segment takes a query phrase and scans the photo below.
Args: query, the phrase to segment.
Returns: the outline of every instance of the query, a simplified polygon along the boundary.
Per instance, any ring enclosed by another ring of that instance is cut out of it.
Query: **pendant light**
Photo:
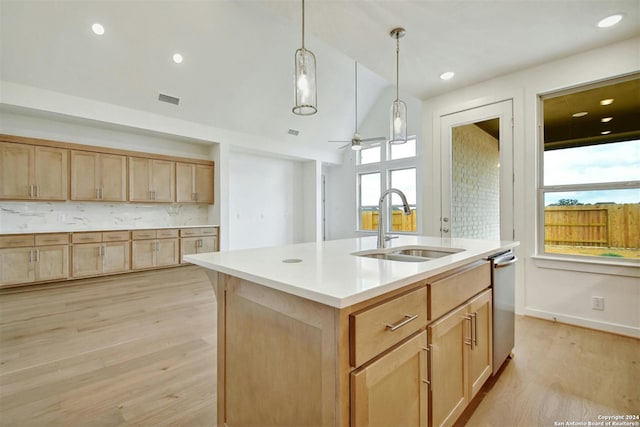
[[[406,31],[402,28],[395,28],[390,32],[390,36],[396,39],[396,98],[393,102],[391,107],[390,128],[390,144],[404,144],[407,140],[407,111],[406,104],[399,99],[399,39],[405,35]]]
[[[315,55],[304,47],[304,28],[305,23],[304,0],[302,0],[302,47],[296,50],[295,55],[295,75],[294,88],[295,104],[292,110],[294,114],[301,115],[311,115],[317,112],[316,66]]]

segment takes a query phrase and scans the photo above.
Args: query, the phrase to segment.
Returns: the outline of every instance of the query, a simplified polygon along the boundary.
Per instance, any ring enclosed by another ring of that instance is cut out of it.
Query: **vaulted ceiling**
[[[354,129],[353,60],[360,62],[358,110],[360,121],[380,96],[393,96],[389,88],[395,84],[395,41],[388,36],[391,29],[402,25],[408,33],[400,42],[400,96],[424,99],[491,78],[629,38],[640,34],[640,0],[536,0],[396,1],[384,0],[306,0],[306,46],[316,54],[318,66],[318,115],[302,118],[291,113],[293,98],[293,56],[301,41],[301,2],[297,0],[38,1],[0,0],[1,80],[221,128],[229,129],[329,150],[337,148],[327,140],[350,139]],[[607,29],[596,28],[597,20],[620,11],[626,15],[620,25]],[[179,106],[158,102],[159,92],[180,98]],[[89,28],[96,21],[105,26],[105,34],[97,37]],[[438,77],[444,71],[455,71],[454,79],[445,82]],[[170,59],[176,51],[185,59],[180,65]],[[286,135],[289,128],[301,131],[298,137]]]

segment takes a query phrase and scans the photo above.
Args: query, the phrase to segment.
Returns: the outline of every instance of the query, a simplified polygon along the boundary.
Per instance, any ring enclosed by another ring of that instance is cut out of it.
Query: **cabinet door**
[[[69,277],[69,252],[68,245],[57,245],[53,246],[41,246],[36,248],[36,262],[35,266],[36,270],[35,277],[35,281],[43,281],[50,280],[65,279]]]
[[[155,266],[156,240],[134,240],[132,243],[132,269],[138,269],[151,268]]]
[[[362,426],[380,426],[427,427],[427,401],[426,332],[421,332],[415,336],[364,368],[351,374],[351,403],[352,425],[357,427]]]
[[[102,247],[102,243],[89,243],[85,244],[74,244],[72,247],[72,273],[73,277],[79,277],[99,275],[102,271],[102,256],[101,258]]]
[[[179,240],[176,238],[172,239],[158,239],[156,245],[156,255],[155,266],[159,267],[164,266],[174,265],[178,264],[179,256]]]
[[[126,201],[127,180],[126,173],[126,156],[106,154],[101,153],[99,156],[100,174],[100,200],[109,201]]]
[[[33,282],[35,279],[34,258],[34,249],[30,247],[28,248],[14,248],[0,249],[0,286],[7,285]]]
[[[160,202],[175,202],[175,163],[170,161],[152,160],[151,187],[153,201]]]
[[[41,147],[35,147],[35,165],[34,172],[35,198],[43,200],[67,200],[68,190],[68,150],[49,147]]]
[[[182,260],[183,256],[186,255],[194,254],[198,253],[198,249],[200,237],[186,237],[181,239],[181,262],[186,262]]]
[[[5,199],[30,199],[33,193],[32,186],[32,176],[31,176],[34,151],[33,146],[13,143],[0,142],[0,198]]]
[[[213,167],[205,165],[194,165],[195,196],[196,202],[211,204],[214,202],[213,185]]]
[[[112,273],[129,271],[130,267],[130,245],[129,241],[122,241],[120,242],[114,242],[104,243],[102,252],[103,256],[103,273]]]
[[[140,201],[145,202],[152,200],[151,187],[151,160],[149,159],[133,157],[129,157],[129,201],[138,202]]]
[[[194,202],[195,200],[194,177],[193,179],[194,171],[194,165],[185,163],[178,162],[176,165],[176,202],[181,203]]]
[[[466,304],[445,316],[428,327],[431,354],[430,379],[431,383],[430,388],[430,405],[431,426],[435,427],[444,426],[451,426],[463,412],[468,402],[468,378],[466,371],[468,353],[465,348],[470,338],[469,322],[466,316]]]
[[[473,344],[469,350],[469,400],[473,399],[485,382],[491,376],[492,370],[492,296],[491,290],[487,290],[470,301],[467,306],[467,314],[471,315]]]
[[[198,253],[202,253],[213,252],[217,251],[217,237],[200,237],[201,241],[200,246],[198,249]]]
[[[77,151],[71,150],[71,200],[81,200],[90,201],[99,200],[99,164],[98,160],[99,154],[91,152]]]

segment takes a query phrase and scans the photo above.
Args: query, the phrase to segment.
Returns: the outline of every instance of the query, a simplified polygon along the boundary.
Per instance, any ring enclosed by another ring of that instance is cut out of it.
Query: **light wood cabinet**
[[[69,262],[68,233],[40,235],[38,239],[33,235],[3,236],[0,240],[0,286],[4,286],[36,282],[64,279],[68,278]]]
[[[351,425],[355,427],[374,426],[385,427],[389,426],[418,427],[426,427],[428,418],[426,350],[426,332],[421,332],[395,348],[385,355],[351,374]]]
[[[129,157],[129,201],[136,202],[173,202],[176,200],[175,193],[175,186],[176,182],[175,173],[175,162],[145,158],[135,157]]]
[[[134,270],[176,265],[179,264],[179,234],[177,229],[166,229],[164,230],[139,230],[132,232],[132,267]]]
[[[188,263],[182,259],[186,255],[210,252],[214,252],[218,250],[218,229],[214,227],[208,227],[204,228],[195,228],[181,229],[180,232],[181,239],[180,246],[180,263]]]
[[[214,177],[214,167],[209,165],[193,164],[178,162],[176,164],[176,202],[181,203],[201,203],[212,204],[214,201],[213,181]]]
[[[492,371],[491,344],[491,290],[487,290],[428,326],[429,347],[431,361],[430,370],[430,404],[431,426],[452,426],[471,400],[480,389]]]
[[[86,201],[126,201],[127,190],[126,157],[121,155],[71,150],[71,200]]]
[[[68,193],[68,162],[69,150],[51,147],[44,147],[18,143],[0,142],[0,198],[18,200],[66,200]]]
[[[125,272],[130,271],[130,248],[129,233],[120,231],[118,232],[102,232],[74,233],[72,237],[73,246],[72,249],[72,274],[74,278]]]

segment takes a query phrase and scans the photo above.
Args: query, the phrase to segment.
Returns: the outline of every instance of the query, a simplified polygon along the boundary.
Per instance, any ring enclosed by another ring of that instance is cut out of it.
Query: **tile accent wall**
[[[208,211],[209,205],[130,204],[126,203],[111,204],[82,202],[0,202],[0,233],[67,231],[79,231],[97,229],[107,229],[144,228],[208,224]]]

